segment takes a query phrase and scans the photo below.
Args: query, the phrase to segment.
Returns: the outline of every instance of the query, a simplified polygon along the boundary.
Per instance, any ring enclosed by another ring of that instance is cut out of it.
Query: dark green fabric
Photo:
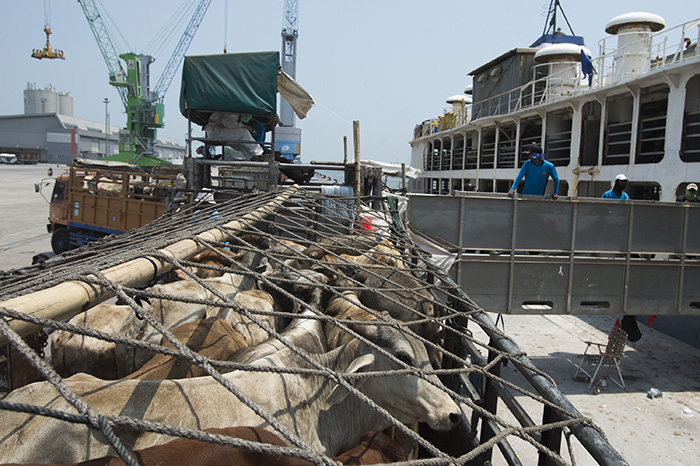
[[[188,56],[184,59],[180,100],[180,110],[184,117],[188,117],[188,110],[193,112],[193,122],[204,125],[208,113],[219,111],[263,115],[270,115],[276,113],[276,102],[277,78],[279,66],[279,52],[248,53],[198,56]]]
[[[161,159],[157,157],[144,154],[137,158],[135,164],[133,158],[135,157],[133,153],[126,154],[124,153],[119,153],[108,156],[98,159],[101,161],[115,161],[129,163],[134,164],[138,166],[152,166],[171,165],[171,162]]]

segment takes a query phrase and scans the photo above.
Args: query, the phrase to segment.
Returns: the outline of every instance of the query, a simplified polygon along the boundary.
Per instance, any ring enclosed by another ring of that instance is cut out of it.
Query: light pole
[[[103,104],[104,103],[105,105],[105,156],[106,156],[110,155],[109,150],[109,141],[110,137],[109,130],[109,120],[108,105],[110,101],[108,98],[104,98]]]

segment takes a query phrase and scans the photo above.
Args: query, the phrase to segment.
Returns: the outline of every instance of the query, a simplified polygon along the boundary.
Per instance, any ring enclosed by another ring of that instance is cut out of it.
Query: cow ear
[[[365,354],[352,361],[346,372],[348,374],[359,373],[371,369],[375,362],[375,355],[370,353],[371,354]],[[327,402],[331,405],[339,403],[348,395],[349,391],[341,385],[336,385],[328,397]],[[350,380],[350,384],[357,389],[363,384],[366,379],[362,378],[359,378]]]

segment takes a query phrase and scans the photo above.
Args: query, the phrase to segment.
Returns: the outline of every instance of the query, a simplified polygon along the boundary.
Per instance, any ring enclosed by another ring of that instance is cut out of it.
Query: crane
[[[50,9],[49,0],[44,0],[44,25],[45,23],[44,31],[46,35],[46,43],[44,49],[33,49],[31,56],[38,59],[65,59],[64,52],[61,50],[51,48],[49,37],[52,33],[50,26]]]
[[[156,134],[156,129],[164,126],[163,119],[164,111],[163,98],[212,0],[200,0],[193,15],[166,66],[152,93],[150,89],[149,80],[150,74],[149,69],[154,60],[152,56],[130,52],[118,54],[110,37],[99,10],[94,0],[78,0],[107,66],[109,73],[109,83],[117,89],[127,114],[126,130],[120,132],[119,153],[116,158],[132,163],[148,160],[152,163],[159,163],[155,157],[143,157],[143,155],[152,155]],[[126,63],[126,71],[122,65],[121,59]]]
[[[284,17],[284,25],[282,31],[282,48],[281,59],[282,70],[293,78],[296,78],[296,66],[297,50],[296,45],[298,34],[298,0],[285,0]],[[287,126],[295,126],[295,114],[290,104],[281,97],[280,108],[280,119],[282,123]]]

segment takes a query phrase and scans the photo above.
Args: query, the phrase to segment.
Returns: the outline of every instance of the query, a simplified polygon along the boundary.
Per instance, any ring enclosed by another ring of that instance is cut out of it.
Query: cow
[[[414,277],[409,270],[396,268],[375,268],[371,269],[359,269],[352,278],[365,285],[358,293],[359,300],[369,308],[387,311],[396,319],[404,322],[408,322],[435,317],[436,313],[432,295],[424,288],[424,284]],[[431,321],[412,326],[416,333],[431,341],[435,338],[438,328],[436,323]]]
[[[214,248],[208,249],[192,257],[189,261],[206,266],[204,267],[199,267],[193,266],[186,269],[201,279],[216,278],[222,276],[224,272],[205,267],[207,266],[222,267],[230,267],[233,262],[240,262],[244,259],[245,253],[234,253],[228,249],[220,248]],[[175,269],[170,272],[169,281],[175,281],[175,279],[188,280],[192,278],[181,269]]]
[[[150,303],[143,306],[144,312],[169,329],[187,322],[194,321],[204,318],[207,312],[212,306],[206,304],[180,301],[175,299],[159,298],[149,298]],[[148,291],[189,299],[214,302],[220,300],[214,293],[193,280],[184,280],[150,287]],[[118,373],[118,377],[122,377],[133,372],[141,367],[153,355],[150,351],[125,345],[118,345],[116,349],[116,357]],[[117,334],[130,338],[150,343],[157,344],[162,337],[161,333],[135,314],[131,314]],[[204,280],[205,285],[228,299],[233,298],[241,289],[245,280],[241,275],[229,273],[217,278]]]
[[[177,438],[166,443],[130,452],[133,458],[142,466],[182,465],[187,466],[261,466],[265,465],[284,466],[312,466],[313,463],[294,456],[283,456],[190,439],[182,438]],[[254,442],[279,446],[287,446],[276,434],[260,428],[241,426],[235,427],[205,429],[208,433],[237,438]],[[67,466],[127,466],[117,454],[71,464]],[[0,466],[60,466],[57,464],[48,464],[44,463],[24,464],[13,463]]]
[[[399,462],[408,461],[403,448],[388,436],[378,431],[371,431],[363,434],[360,439],[359,444],[353,448],[331,459],[338,461],[346,465],[374,464]]]
[[[305,310],[284,329],[280,332],[280,336],[285,341],[296,348],[312,354],[325,353],[327,350],[326,337],[323,328],[323,323],[317,319],[309,318],[316,315],[311,310]],[[230,358],[231,361],[243,364],[253,363],[288,347],[274,336],[271,336],[263,342],[253,346],[249,346],[238,351]]]
[[[51,352],[53,365],[60,376],[67,377],[82,371],[104,379],[112,379],[117,377],[116,344],[105,340],[89,337],[68,331],[57,330],[51,334]],[[102,331],[106,333],[117,334],[124,325],[124,321],[133,313],[132,307],[107,304],[100,304],[78,314],[69,320],[69,324]]]
[[[283,324],[281,323],[282,319],[277,319],[272,314],[274,311],[274,300],[270,294],[262,290],[253,289],[242,291],[236,294],[233,300],[238,305],[247,309],[260,322],[275,330],[279,329]],[[241,335],[249,346],[258,344],[268,338],[269,333],[242,313],[233,308],[227,307],[210,308],[206,312],[206,317],[218,317],[223,319],[230,323],[235,331]],[[261,314],[256,314],[255,311],[261,311]]]
[[[170,333],[189,348],[203,356],[212,360],[228,361],[239,350],[248,346],[246,340],[226,320],[215,317],[210,317],[202,320],[186,323],[171,329]],[[204,369],[196,365],[190,365],[186,360],[158,352],[137,371],[125,377],[127,379],[153,379],[157,380],[186,378],[203,376],[208,374]],[[176,348],[164,336],[160,345],[170,348]]]
[[[362,305],[355,291],[351,289],[345,289],[338,295],[332,295],[325,307],[325,313],[330,316],[340,320],[350,320],[362,322],[377,322],[383,320],[380,316],[375,315],[360,307]],[[324,328],[328,349],[336,348],[351,341],[354,337],[336,324],[332,322],[326,322]],[[380,326],[360,324],[358,325],[344,324],[365,337],[373,338],[376,336],[376,332],[382,330]],[[352,283],[348,280],[343,279],[337,281],[335,284],[337,288],[348,287],[352,288]],[[376,313],[383,315],[384,319],[390,316],[388,313]]]
[[[364,431],[387,429],[392,423],[350,392],[346,387],[320,375],[290,373],[232,371],[222,377],[257,403],[279,422],[314,450],[327,455],[335,455],[356,445]],[[159,381],[151,380],[105,381],[81,374],[65,380],[69,387],[104,416],[127,416],[195,429],[220,428],[238,425],[264,427],[267,422],[211,377]],[[68,424],[58,419],[7,411],[0,414],[0,462],[76,462],[105,455],[109,449],[102,435],[81,424]],[[462,419],[459,407],[445,390],[436,375],[418,376],[411,370],[399,374],[371,377],[350,378],[347,382],[403,423],[426,422],[433,430],[444,431],[454,428]],[[370,371],[384,372],[403,367],[396,360],[418,369],[430,368],[425,346],[414,338],[397,332],[377,343],[396,359],[390,358],[376,346],[356,340],[329,352],[310,356],[313,361],[336,372],[352,375]],[[74,411],[69,403],[57,395],[53,386],[47,382],[37,382],[11,392],[5,400],[9,403],[29,403],[51,409]],[[163,443],[166,437],[150,432],[139,432],[124,428],[117,431],[128,449],[140,449]],[[309,363],[289,350],[281,350],[265,358],[261,364],[273,368],[309,367]]]
[[[276,455],[272,453],[261,452],[185,438],[178,438],[164,444],[130,452],[141,466],[183,465],[192,466],[311,466],[315,463],[297,457]],[[386,435],[378,431],[371,431],[363,434],[357,446],[331,459],[346,465],[374,464],[407,461],[403,449]],[[269,445],[286,446],[279,436],[267,430],[256,427],[242,426],[219,429],[205,429],[208,433],[231,437]],[[66,466],[127,466],[117,454],[73,464]],[[61,466],[43,463],[23,464],[13,463],[0,466]]]
[[[329,281],[329,277],[321,273],[310,270],[301,270],[297,271],[275,272],[265,276],[260,282],[259,286],[273,296],[276,304],[276,310],[280,312],[294,313],[298,311],[300,306],[293,297],[304,302],[309,308],[320,312],[322,304],[323,288]],[[282,288],[281,292],[278,288]]]

